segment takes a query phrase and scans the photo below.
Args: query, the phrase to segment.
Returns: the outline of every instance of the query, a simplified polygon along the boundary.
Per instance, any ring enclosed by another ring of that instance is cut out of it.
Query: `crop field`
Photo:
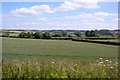
[[[2,46],[3,50],[2,55],[3,61],[2,65],[3,69],[3,78],[97,78],[95,77],[102,78],[117,78],[118,66],[118,58],[117,60],[118,54],[118,46],[107,45],[91,43],[80,42],[76,42],[68,40],[53,40],[33,39],[27,39],[7,38],[3,38],[2,41]]]

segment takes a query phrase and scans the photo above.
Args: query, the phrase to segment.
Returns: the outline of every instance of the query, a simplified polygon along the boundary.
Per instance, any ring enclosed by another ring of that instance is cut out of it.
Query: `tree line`
[[[83,35],[80,31],[76,31],[73,33],[72,34],[67,32],[68,31],[63,31],[54,33],[52,32],[53,33],[47,32],[34,32],[36,33],[30,32],[21,32],[19,35],[20,38],[28,38],[41,39],[51,39],[53,37],[82,37]],[[97,30],[92,30],[90,31],[86,31],[85,34],[86,37],[99,37],[99,34]]]
[[[36,33],[30,32],[21,32],[19,35],[20,38],[29,38],[42,39],[51,39],[52,37],[50,33],[48,32],[43,32],[45,33],[41,32],[34,32]]]
[[[56,37],[60,38],[58,37],[65,37],[63,38],[70,37],[70,38],[73,37],[71,38],[78,37],[84,38],[87,37],[96,37],[107,36],[105,37],[109,36],[113,37],[117,37],[118,34],[114,33],[110,33],[109,31],[103,30],[98,30],[100,31],[96,30],[92,30],[82,31],[77,30],[71,31],[62,30],[60,31],[31,31],[27,32],[29,31],[25,31],[19,32],[21,33],[15,32],[3,31],[1,36],[3,37],[7,37],[22,38],[26,38],[41,39],[50,39]]]

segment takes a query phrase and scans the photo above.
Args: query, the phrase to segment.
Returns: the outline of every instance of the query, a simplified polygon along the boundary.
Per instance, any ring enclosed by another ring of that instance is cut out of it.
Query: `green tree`
[[[82,35],[80,31],[76,31],[74,34],[78,37],[81,37]]]
[[[45,32],[45,34],[44,32],[42,38],[45,39],[51,39],[52,37],[50,33],[49,32]]]
[[[90,33],[90,37],[99,37],[99,34],[97,30],[91,30]]]
[[[90,31],[86,31],[85,34],[86,37],[90,37]]]
[[[86,37],[99,37],[99,34],[97,30],[92,30],[90,31],[86,31],[85,34]]]
[[[94,37],[96,35],[94,30],[91,30],[90,33],[90,37]]]
[[[72,34],[69,34],[68,37],[73,37]]]
[[[55,33],[51,36],[54,37],[62,37],[62,34],[60,33]]]
[[[33,32],[27,32],[26,35],[27,38],[33,38]]]
[[[40,32],[35,32],[33,35],[35,39],[41,39],[42,37],[42,33]]]
[[[25,32],[21,32],[19,35],[20,38],[25,38],[26,37],[26,33]]]
[[[9,37],[10,34],[9,33],[5,33],[1,35],[4,37]]]
[[[68,35],[67,31],[62,31],[62,36],[64,37],[68,37]]]

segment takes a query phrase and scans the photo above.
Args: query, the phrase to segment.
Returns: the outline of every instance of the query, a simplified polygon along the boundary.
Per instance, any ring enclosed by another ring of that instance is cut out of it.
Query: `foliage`
[[[90,31],[86,31],[85,34],[86,37],[99,37],[99,34],[97,30],[92,30]]]
[[[51,36],[54,37],[62,37],[62,34],[60,33],[55,33]]]
[[[20,38],[33,38],[33,32],[21,32],[19,35]]]
[[[21,32],[19,35],[20,38],[29,38],[33,39],[31,38],[40,39],[51,39],[52,37],[50,33],[48,32],[43,33],[41,32],[35,32],[33,35],[33,32]]]
[[[67,31],[62,31],[62,35],[63,37],[67,37],[68,35]]]
[[[45,39],[51,39],[52,37],[50,33],[49,32],[45,32],[44,34],[43,32],[42,38]]]
[[[10,34],[8,33],[4,33],[3,32],[2,37],[9,37]]]
[[[76,31],[74,34],[78,37],[81,37],[82,35],[80,31]]]
[[[68,37],[74,37],[74,35],[70,34],[69,33]]]
[[[35,39],[41,39],[43,34],[41,32],[37,32],[33,34]]]
[[[33,38],[33,32],[27,32],[26,34],[27,38]]]
[[[41,34],[39,35],[43,36],[43,33],[47,32],[50,33],[50,36],[55,37],[73,37],[71,38],[80,37],[85,37],[83,36],[90,37],[104,37],[105,38],[110,37],[115,38],[119,38],[119,31],[113,30],[93,30],[89,31],[81,30],[41,30],[43,31],[35,30],[26,30],[28,31],[24,30],[3,30],[0,32],[0,36],[3,37],[19,38],[29,38],[34,39],[32,38],[38,39],[36,38],[40,39],[42,39],[42,37],[40,38],[39,37],[35,37],[33,34],[37,33],[36,32]]]
[[[89,37],[90,35],[90,31],[86,31],[85,34],[86,37]]]
[[[19,35],[20,38],[25,38],[26,34],[25,32],[21,32]]]

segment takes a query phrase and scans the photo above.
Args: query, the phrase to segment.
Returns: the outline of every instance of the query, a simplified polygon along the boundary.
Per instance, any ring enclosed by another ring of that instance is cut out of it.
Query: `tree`
[[[81,37],[82,35],[80,31],[76,31],[74,34],[78,37]]]
[[[92,31],[91,29],[89,37],[90,36],[91,37],[95,37],[96,33],[93,29]]]
[[[99,37],[99,34],[97,30],[92,30],[90,31],[86,31],[85,34],[86,37]]]
[[[63,37],[67,37],[68,35],[67,31],[62,31],[62,35]]]
[[[27,38],[33,38],[33,32],[27,32],[26,35]]]
[[[90,37],[99,37],[99,34],[97,30],[91,30],[90,35]]]
[[[9,33],[6,33],[2,34],[2,37],[9,37],[10,34]]]
[[[19,35],[20,38],[25,38],[26,37],[26,33],[25,32],[21,32]]]
[[[90,31],[86,31],[85,34],[86,37],[90,37]]]
[[[62,37],[62,34],[58,33],[55,33],[51,36],[54,37]]]
[[[69,34],[68,37],[73,37],[72,34]]]
[[[52,37],[50,33],[49,32],[45,32],[45,34],[44,32],[42,38],[45,39],[51,39]]]
[[[99,37],[100,35],[98,30],[95,30],[95,37]]]
[[[34,38],[37,39],[41,39],[42,37],[42,33],[41,32],[37,32],[33,34]]]

